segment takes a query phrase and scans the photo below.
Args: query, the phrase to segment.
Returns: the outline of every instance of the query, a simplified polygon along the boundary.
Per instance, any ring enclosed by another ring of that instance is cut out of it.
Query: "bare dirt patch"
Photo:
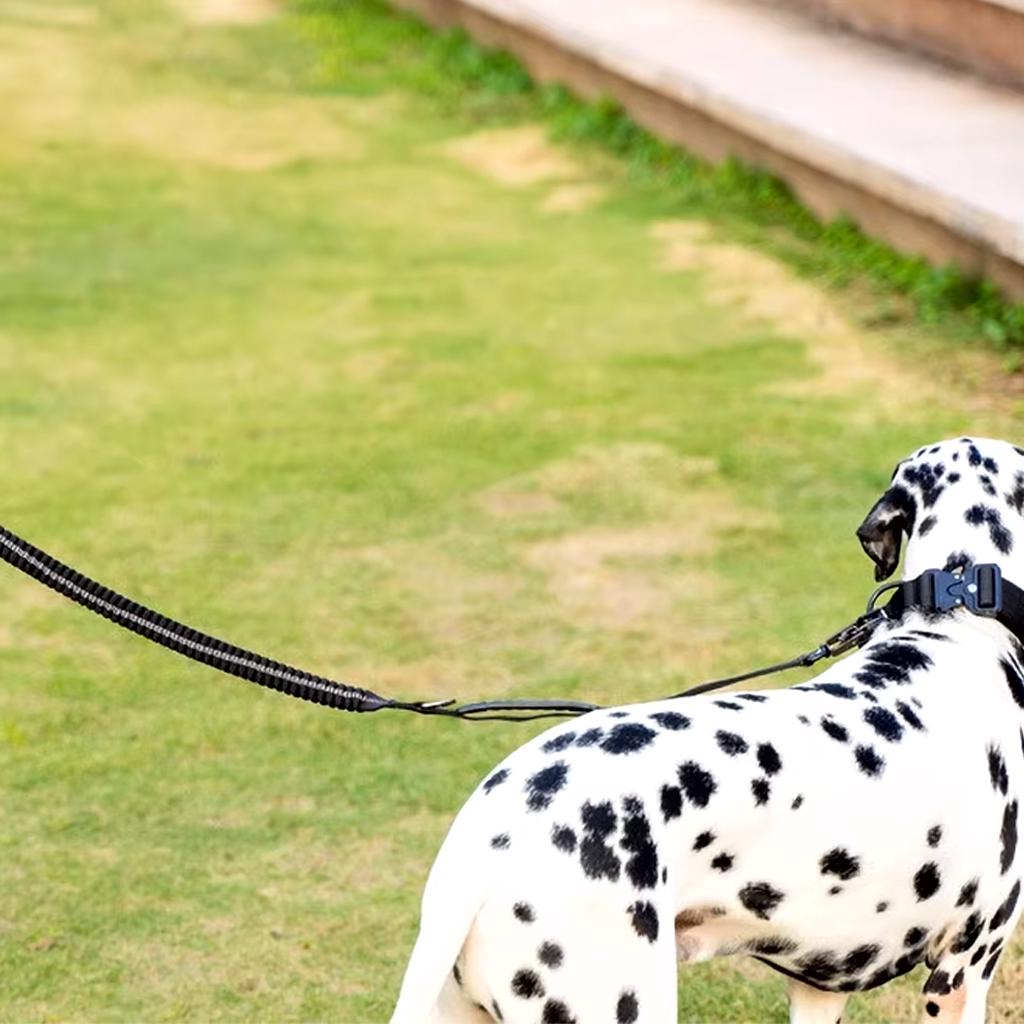
[[[698,271],[706,277],[708,299],[754,320],[768,323],[781,333],[806,341],[808,354],[820,371],[814,378],[777,385],[773,390],[796,396],[843,396],[855,390],[870,391],[882,399],[925,400],[933,393],[923,380],[885,351],[878,341],[850,322],[836,302],[820,288],[797,277],[787,266],[765,255],[739,245],[717,241],[709,225],[698,221],[663,221],[652,225],[651,234],[660,247],[660,266],[667,271]]]
[[[555,186],[542,201],[539,207],[542,212],[557,214],[564,213],[579,213],[591,209],[603,199],[606,191],[603,187],[594,183],[579,182]]]
[[[280,4],[275,0],[178,0],[178,7],[185,18],[196,24],[207,25],[230,24],[254,24],[266,21],[280,14]]]
[[[445,152],[460,163],[495,182],[508,187],[524,187],[554,180],[580,177],[581,169],[568,153],[551,143],[541,126],[528,125],[519,127],[481,132],[446,143]]]

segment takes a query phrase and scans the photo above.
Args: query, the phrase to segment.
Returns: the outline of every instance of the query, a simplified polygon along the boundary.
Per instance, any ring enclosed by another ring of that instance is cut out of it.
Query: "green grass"
[[[818,333],[746,308],[742,281],[715,278],[714,259],[745,259],[738,239],[776,255],[799,254],[804,273],[835,277],[822,236],[778,231],[792,213],[766,214],[753,193],[776,188],[735,169],[712,173],[678,156],[639,158],[643,139],[623,120],[532,89],[515,65],[362,1],[298,4],[285,18],[250,27],[192,26],[176,11],[129,1],[0,3],[0,107],[11,113],[0,141],[0,426],[5,470],[2,523],[115,587],[204,629],[309,668],[399,696],[560,695],[606,701],[654,698],[702,678],[790,655],[850,618],[872,584],[852,532],[901,455],[922,442],[966,430],[1011,434],[1019,422],[1012,394],[977,388],[999,374],[983,356],[959,357],[964,321],[953,315],[926,333],[906,321],[834,341],[861,373],[825,389]],[[413,939],[422,881],[451,816],[485,770],[538,728],[334,715],[217,676],[122,634],[8,571],[0,574],[0,1020],[385,1020]],[[578,180],[606,188],[601,202],[576,214],[541,209],[557,182],[506,188],[451,156],[451,140],[552,117]],[[682,973],[684,1020],[784,1021],[783,985],[764,970],[727,962]],[[711,223],[706,268],[666,270],[652,225],[690,217]],[[857,1002],[853,1021],[902,1020],[913,980]],[[1006,1022],[1020,1003],[1019,951],[996,992]]]

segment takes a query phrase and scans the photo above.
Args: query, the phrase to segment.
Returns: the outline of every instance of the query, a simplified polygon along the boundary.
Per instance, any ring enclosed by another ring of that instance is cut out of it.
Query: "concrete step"
[[[715,162],[732,154],[781,176],[821,218],[849,215],[867,232],[901,249],[993,278],[1014,298],[1024,299],[1024,96],[776,8],[739,0],[546,0],[394,0],[436,25],[461,25],[482,44],[512,51],[541,81],[561,81],[585,97],[614,96],[645,128]]]
[[[1024,89],[1024,0],[768,0],[801,12],[831,25],[861,33],[919,53],[925,57],[973,72],[998,83]]]

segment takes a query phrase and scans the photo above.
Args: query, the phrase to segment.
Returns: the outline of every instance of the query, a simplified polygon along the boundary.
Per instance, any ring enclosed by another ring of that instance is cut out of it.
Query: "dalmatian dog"
[[[422,903],[421,927],[391,1024],[629,1024],[677,1020],[677,963],[738,954],[753,955],[789,978],[791,1023],[837,1024],[850,994],[875,988],[925,962],[923,1021],[983,1023],[987,992],[1022,908],[1018,821],[1024,781],[1024,648],[1006,626],[963,609],[927,614],[910,606],[899,621],[883,623],[861,649],[807,683],[773,691],[733,692],[602,709],[554,727],[512,753],[476,789],[454,821],[429,876]],[[978,563],[998,563],[1005,579],[1024,585],[1024,451],[1004,442],[963,438],[923,448],[897,466],[891,482],[857,532],[881,580],[895,572],[906,535],[905,579],[932,567],[952,571]]]

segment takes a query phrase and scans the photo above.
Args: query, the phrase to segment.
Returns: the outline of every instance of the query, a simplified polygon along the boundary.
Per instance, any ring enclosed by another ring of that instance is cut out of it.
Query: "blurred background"
[[[369,0],[0,0],[0,445],[4,475],[1,523],[90,575],[198,628],[308,669],[401,698],[567,697],[606,703],[645,700],[802,651],[856,615],[874,582],[853,532],[902,457],[920,445],[961,432],[1020,440],[1024,330],[1024,14],[1016,0],[793,0],[794,7],[718,0],[512,2],[417,0],[412,14]],[[122,633],[0,566],[0,1019],[385,1021],[414,937],[424,875],[453,815],[484,771],[543,726],[457,723],[327,712],[227,679]],[[681,974],[681,1020],[785,1021],[783,986],[765,967],[726,960]],[[916,974],[850,1004],[853,1022],[916,1020],[922,979]],[[1018,944],[1006,956],[992,997],[993,1021],[1024,1021],[1024,958]]]

